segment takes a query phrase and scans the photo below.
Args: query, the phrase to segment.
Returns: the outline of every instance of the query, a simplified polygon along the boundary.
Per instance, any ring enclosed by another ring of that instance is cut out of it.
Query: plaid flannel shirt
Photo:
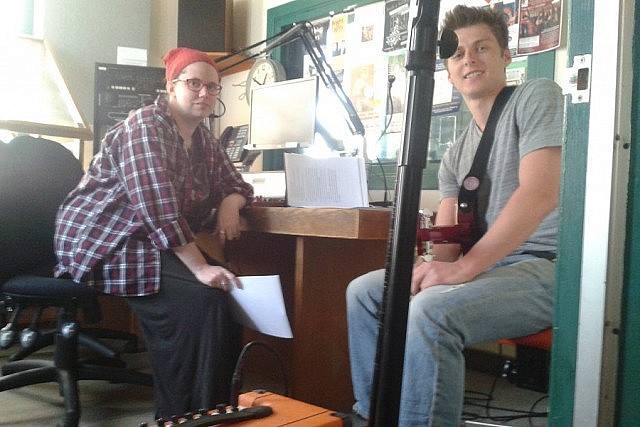
[[[194,135],[191,154],[187,153],[164,96],[160,96],[154,104],[140,109],[108,131],[103,140],[100,151],[94,158],[87,172],[78,185],[68,196],[59,209],[56,222],[55,245],[58,262],[55,271],[56,276],[69,275],[77,282],[88,283],[104,293],[127,296],[146,295],[158,292],[160,284],[160,252],[192,242],[197,232],[207,227],[213,227],[213,211],[228,194],[239,193],[249,200],[253,194],[253,188],[244,181],[229,159],[221,145],[204,125],[200,124]]]

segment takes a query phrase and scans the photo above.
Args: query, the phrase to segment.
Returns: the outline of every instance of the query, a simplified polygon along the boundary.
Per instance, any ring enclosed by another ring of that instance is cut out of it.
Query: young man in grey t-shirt
[[[556,250],[557,216],[560,183],[563,101],[560,88],[550,80],[541,79],[525,83],[516,89],[509,99],[499,120],[483,183],[490,185],[485,214],[487,232],[463,257],[456,245],[435,245],[435,259],[429,263],[419,259],[414,268],[408,317],[399,426],[459,426],[464,394],[464,347],[472,344],[531,334],[551,326],[555,271],[553,256]],[[511,61],[507,28],[500,16],[487,9],[458,6],[445,17],[444,27],[455,31],[459,40],[458,50],[447,62],[448,78],[462,95],[473,119],[466,131],[443,157],[438,183],[442,194],[435,225],[455,225],[457,220],[458,190],[470,167],[496,97],[506,85],[505,69]],[[355,398],[354,411],[364,418],[368,417],[378,330],[378,309],[383,298],[384,270],[378,270],[359,277],[350,283],[347,292],[347,310],[352,377]]]

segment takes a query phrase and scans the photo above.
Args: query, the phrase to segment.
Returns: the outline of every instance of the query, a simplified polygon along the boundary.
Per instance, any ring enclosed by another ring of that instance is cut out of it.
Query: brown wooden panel
[[[294,308],[294,339],[296,343],[293,349],[292,374],[293,396],[298,399],[338,410],[349,410],[353,402],[348,353],[345,291],[348,283],[356,277],[369,271],[383,267],[386,253],[386,243],[382,241],[306,237],[299,238],[297,252],[298,264]]]
[[[386,254],[386,242],[382,240],[363,240],[281,235],[250,231],[243,233],[242,239],[228,243],[225,252],[230,268],[240,275],[279,274],[287,312],[292,327],[294,338],[290,340],[270,337],[251,331],[245,331],[245,341],[257,340],[264,341],[274,348],[285,364],[291,395],[297,399],[338,410],[348,410],[353,402],[351,386],[347,341],[345,290],[348,283],[357,276],[374,269],[383,267]],[[276,385],[276,391],[283,392],[278,386],[284,387],[273,358],[263,350],[255,350],[256,354],[247,358],[244,366],[250,377]],[[260,383],[251,386],[261,387],[265,385]]]
[[[349,209],[276,207],[253,207],[247,211],[246,216],[252,230],[275,234],[285,234],[305,236],[328,237],[351,239],[386,240],[388,235],[391,213],[390,209],[374,208]]]
[[[273,207],[253,207],[245,213],[248,231],[243,232],[241,239],[227,243],[223,255],[229,268],[239,275],[280,275],[284,298],[294,337],[290,340],[265,336],[252,331],[245,331],[245,341],[261,340],[273,347],[284,362],[292,396],[297,399],[336,410],[348,411],[353,403],[348,353],[345,292],[347,284],[359,275],[384,266],[391,213],[389,209],[344,209]],[[245,369],[252,373],[251,377],[266,381],[270,384],[283,384],[273,358],[265,356],[265,350],[256,350],[257,355],[247,357]],[[212,254],[220,254],[220,249],[210,235],[200,235],[198,244]]]

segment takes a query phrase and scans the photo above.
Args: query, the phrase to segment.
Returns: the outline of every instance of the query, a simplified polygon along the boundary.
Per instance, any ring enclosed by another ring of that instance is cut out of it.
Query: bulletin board
[[[411,30],[409,20],[409,0],[363,0],[354,5],[353,0],[319,0],[312,2],[297,0],[268,10],[267,15],[267,38],[286,29],[296,22],[309,21],[316,26],[320,44],[324,46],[327,59],[340,78],[345,91],[353,103],[365,127],[366,158],[370,160],[369,189],[394,188],[398,153],[401,148],[406,86],[406,71],[405,67],[407,42]],[[437,189],[437,172],[442,155],[469,123],[470,116],[460,96],[448,81],[444,65],[439,59],[436,65],[434,99],[427,164],[423,176],[423,189]],[[507,78],[515,85],[527,79],[543,76],[553,78],[555,54],[553,50],[560,41],[560,29],[545,39],[547,44],[542,46],[534,41],[533,34],[525,40],[527,49],[534,49],[518,57],[518,39],[511,24],[513,63],[507,71]],[[304,77],[308,69],[303,47],[292,43],[274,51],[272,56],[284,64],[288,78]],[[543,0],[513,0],[491,1],[481,0],[482,4],[519,11],[522,3],[531,11]],[[442,0],[440,14],[460,3],[472,5],[480,0],[457,1]],[[561,12],[562,0],[553,0],[552,4]]]

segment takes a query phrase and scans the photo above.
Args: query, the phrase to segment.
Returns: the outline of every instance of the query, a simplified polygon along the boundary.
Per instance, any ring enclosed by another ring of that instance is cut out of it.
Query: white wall
[[[96,62],[116,63],[117,46],[123,46],[148,49],[150,36],[150,8],[151,0],[138,0],[134,2],[126,0],[45,0],[44,38],[49,45],[62,75],[81,114],[90,126],[93,122],[94,86],[94,70]]]
[[[267,9],[287,3],[292,0],[233,0],[233,46],[238,50],[258,42],[266,38]],[[216,129],[219,133],[228,126],[235,126],[249,123],[249,107],[245,97],[245,84],[248,71],[229,74],[222,79],[223,89],[221,97],[226,106],[226,113],[215,123]]]
[[[151,14],[150,19],[151,23],[150,28],[151,38],[149,46],[148,66],[163,67],[162,57],[167,51],[176,46],[178,30],[178,0],[166,0],[158,1],[156,0],[151,2]]]
[[[93,122],[94,84],[94,62],[117,63],[117,46],[123,46],[147,49],[149,66],[163,67],[162,56],[170,49],[176,46],[177,32],[178,0],[43,0],[45,15],[43,32],[73,98],[86,122],[91,126]],[[239,47],[246,46],[246,40],[260,40],[266,32],[266,16],[258,6],[262,4],[262,0],[234,0],[234,14],[233,31],[240,44],[233,44]],[[259,22],[258,29],[255,22]]]

